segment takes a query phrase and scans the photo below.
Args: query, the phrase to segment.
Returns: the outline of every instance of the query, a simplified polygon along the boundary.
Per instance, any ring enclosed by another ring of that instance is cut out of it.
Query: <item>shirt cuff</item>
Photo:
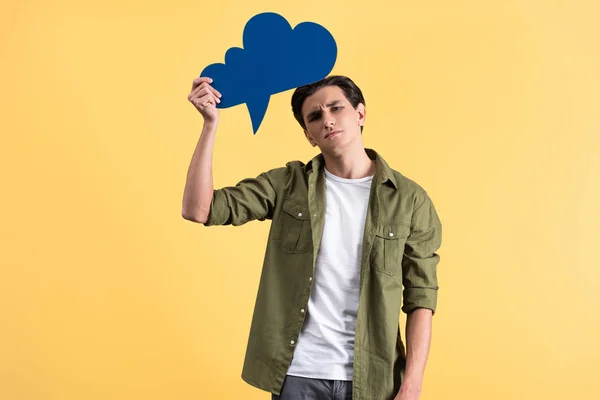
[[[229,210],[225,196],[222,190],[214,190],[213,195],[211,202],[209,214],[207,222],[203,224],[205,226],[222,225],[226,222],[228,218]]]
[[[408,314],[418,308],[424,308],[432,310],[432,313],[435,313],[437,302],[437,295],[438,290],[434,288],[405,288],[403,296],[404,302],[403,301],[402,311],[407,314]]]

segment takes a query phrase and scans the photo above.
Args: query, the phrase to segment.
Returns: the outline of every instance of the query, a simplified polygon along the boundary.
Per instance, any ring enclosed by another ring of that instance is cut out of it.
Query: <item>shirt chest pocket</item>
[[[402,270],[401,264],[404,251],[404,246],[410,233],[410,227],[406,224],[395,224],[391,225],[383,225],[375,227],[374,232],[374,239],[372,251],[372,266],[375,270],[388,275],[396,275],[401,274]]]
[[[312,232],[308,206],[299,204],[290,199],[286,199],[283,204],[282,210],[274,226],[273,239],[286,251],[290,253],[303,253],[308,251],[312,245]]]

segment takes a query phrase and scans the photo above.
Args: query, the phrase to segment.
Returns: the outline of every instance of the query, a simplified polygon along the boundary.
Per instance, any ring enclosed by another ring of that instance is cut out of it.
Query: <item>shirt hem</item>
[[[242,373],[241,377],[243,381],[252,386],[256,388],[279,396],[280,392],[277,391],[266,387],[255,382],[244,375]]]

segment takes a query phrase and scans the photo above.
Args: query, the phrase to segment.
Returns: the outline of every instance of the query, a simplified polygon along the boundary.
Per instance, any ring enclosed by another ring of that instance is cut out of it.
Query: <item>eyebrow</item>
[[[306,116],[307,120],[321,113],[320,109],[318,109],[316,110],[311,112]],[[329,108],[330,107],[332,107],[342,103],[342,101],[340,100],[335,100],[331,102],[326,104],[325,106]]]

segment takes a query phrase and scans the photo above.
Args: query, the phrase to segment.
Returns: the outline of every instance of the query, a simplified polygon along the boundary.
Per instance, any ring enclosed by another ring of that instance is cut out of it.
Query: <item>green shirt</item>
[[[376,162],[376,171],[372,183],[364,231],[360,278],[360,289],[354,348],[353,377],[353,400],[391,400],[398,392],[404,372],[406,357],[400,329],[400,310],[409,313],[417,308],[427,308],[435,311],[438,287],[436,273],[439,257],[436,253],[441,243],[441,224],[431,201],[427,194],[419,185],[395,171],[373,150],[366,149],[368,156]],[[325,220],[325,196],[324,159],[322,153],[306,164],[299,161],[288,162],[285,167],[267,171],[255,178],[242,180],[235,186],[214,190],[209,219],[205,225],[240,225],[253,220],[272,220],[241,379],[255,387],[279,395],[305,318],[315,267]]]

